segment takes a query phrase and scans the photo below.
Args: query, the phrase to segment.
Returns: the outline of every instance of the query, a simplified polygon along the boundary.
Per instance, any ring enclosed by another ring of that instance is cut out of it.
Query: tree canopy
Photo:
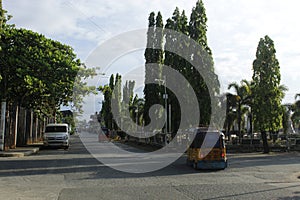
[[[0,52],[0,74],[2,78],[0,84],[3,89],[0,93],[0,97],[10,102],[14,102],[24,107],[32,109],[48,110],[50,109],[55,113],[61,104],[67,105],[72,99],[76,78],[78,76],[85,77],[95,73],[92,71],[87,70],[76,56],[71,47],[47,38],[43,35],[29,30],[11,27],[3,30],[1,34],[1,39],[2,49]],[[77,73],[80,71],[85,71],[85,73]]]
[[[154,12],[150,13],[147,46],[145,53],[146,65],[146,83],[148,82],[147,79],[154,76],[158,79],[163,80],[165,76],[168,83],[168,74],[161,74],[161,69],[160,65],[163,64],[163,67],[170,67],[182,74],[192,87],[197,97],[200,110],[200,119],[199,124],[208,125],[210,122],[212,101],[211,103],[210,94],[207,85],[199,71],[203,70],[207,72],[208,77],[205,77],[210,80],[213,86],[212,91],[213,95],[218,94],[220,85],[218,80],[218,76],[214,73],[214,64],[211,50],[208,46],[207,37],[207,20],[205,8],[202,0],[198,0],[195,7],[192,10],[189,22],[184,10],[180,12],[179,8],[175,8],[172,17],[167,19],[164,29],[172,30],[176,32],[168,31],[164,31],[164,40],[161,40],[161,29],[156,29],[162,27],[162,18],[159,12],[156,19]],[[147,116],[149,108],[156,103],[164,105],[162,97],[164,92],[161,87],[160,91],[152,84],[146,84],[145,87],[144,93],[145,103],[145,119],[146,124],[149,123]],[[171,105],[171,112],[168,116],[168,120],[171,116],[172,126],[170,132],[176,132],[180,124],[180,106],[177,98],[186,98],[184,97],[177,97],[168,89],[168,104]],[[177,55],[170,50],[177,48],[186,54],[185,56]],[[185,38],[188,38],[196,42],[197,46],[192,46],[192,43]],[[179,34],[175,34],[175,32],[181,33],[185,37],[179,38]],[[177,41],[184,41],[179,45],[174,46]],[[193,66],[190,62],[192,61],[196,62],[198,66]],[[147,65],[149,63],[157,63],[158,65]],[[183,85],[179,88],[185,88],[189,86]],[[165,40],[164,47],[161,45]],[[190,58],[190,60],[185,59]]]
[[[284,92],[280,86],[281,76],[279,63],[276,57],[276,52],[273,40],[268,36],[263,37],[265,38],[261,38],[257,48],[256,57],[253,63],[253,75],[252,77],[254,85],[253,90],[253,105],[252,110],[253,112],[255,129],[261,131],[264,145],[264,151],[265,153],[269,152],[266,135],[266,131],[273,132],[277,132],[282,125],[283,110],[282,109],[281,103],[284,96]]]

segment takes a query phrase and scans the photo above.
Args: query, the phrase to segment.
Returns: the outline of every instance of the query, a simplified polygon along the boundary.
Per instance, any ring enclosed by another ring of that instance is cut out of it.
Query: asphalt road
[[[62,149],[43,149],[37,155],[21,158],[0,158],[0,199],[20,199],[29,200],[48,199],[71,200],[108,199],[112,200],[117,199],[180,199],[274,199],[285,200],[300,199],[300,157],[300,153],[284,153],[267,155],[259,154],[229,154],[229,166],[226,170],[214,171],[205,171],[195,170],[185,165],[185,155],[169,166],[154,172],[136,174],[121,172],[106,166],[93,157],[86,149],[78,137],[73,136],[70,149],[66,151]],[[141,152],[143,151],[121,144],[117,145],[122,148],[133,152]]]

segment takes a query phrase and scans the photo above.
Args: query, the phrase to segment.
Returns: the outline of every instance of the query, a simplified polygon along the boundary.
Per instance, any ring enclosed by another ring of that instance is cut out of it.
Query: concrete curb
[[[18,152],[17,150],[14,152],[0,152],[0,157],[20,157],[29,156],[35,154],[39,152],[40,148],[35,148],[22,152]]]

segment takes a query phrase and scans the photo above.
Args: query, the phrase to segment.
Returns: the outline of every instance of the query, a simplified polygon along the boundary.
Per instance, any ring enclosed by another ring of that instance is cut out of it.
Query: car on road
[[[56,123],[58,124],[48,124],[45,128],[44,134],[43,137],[43,142],[45,147],[52,146],[59,147],[63,147],[64,149],[68,149],[69,147],[69,136],[70,138],[69,128],[68,124],[66,124],[60,123],[62,124]]]

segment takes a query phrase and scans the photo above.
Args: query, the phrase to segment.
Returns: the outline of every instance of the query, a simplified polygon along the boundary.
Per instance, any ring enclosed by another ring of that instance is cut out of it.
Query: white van
[[[69,147],[69,137],[70,137],[68,124],[48,124],[45,129],[44,135],[43,136],[43,140],[44,146],[60,146],[66,149],[70,148]]]

